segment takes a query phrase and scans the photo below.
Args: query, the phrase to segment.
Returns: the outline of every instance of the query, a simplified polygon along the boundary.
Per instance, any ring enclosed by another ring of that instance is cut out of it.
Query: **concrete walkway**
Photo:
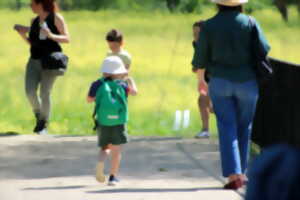
[[[212,200],[242,200],[244,191],[226,191],[222,189],[224,181],[220,176],[218,148],[216,143],[206,139],[200,140],[185,140],[177,138],[134,138],[124,149],[122,165],[120,175],[121,183],[115,187],[97,183],[94,176],[97,153],[96,142],[96,137],[73,137],[51,136],[26,136],[0,137],[0,200],[7,200],[193,200],[197,199]]]

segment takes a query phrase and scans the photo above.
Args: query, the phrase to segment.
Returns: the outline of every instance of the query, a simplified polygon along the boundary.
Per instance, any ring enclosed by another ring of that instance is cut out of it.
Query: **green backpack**
[[[96,96],[96,106],[95,110],[96,118],[98,124],[106,126],[112,126],[125,124],[128,120],[128,116],[127,99],[126,93],[124,89],[120,84],[121,80],[108,80],[103,78],[99,80],[103,83],[102,84],[97,91]]]

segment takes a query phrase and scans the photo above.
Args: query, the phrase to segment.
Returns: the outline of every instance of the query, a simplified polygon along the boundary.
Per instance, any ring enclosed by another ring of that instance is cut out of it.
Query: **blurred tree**
[[[298,8],[298,12],[300,15],[300,0],[274,0],[274,3],[275,5],[278,9],[282,16],[285,21],[288,21],[288,5],[296,5]]]
[[[177,9],[180,4],[180,0],[166,0],[167,6],[170,11],[173,12]]]
[[[191,13],[193,12],[198,8],[199,4],[199,0],[186,0],[182,2],[181,11],[184,12]]]
[[[71,10],[73,7],[73,1],[71,0],[58,0],[59,5],[62,10]]]
[[[269,0],[255,0],[257,1],[251,0],[253,1],[250,1],[246,4],[244,8],[246,13],[249,14],[250,14],[255,11],[270,7],[271,5],[272,7],[272,2]]]
[[[288,11],[287,7],[286,2],[285,0],[274,0],[274,3],[278,9],[282,16],[285,21],[288,21]]]
[[[19,10],[20,10],[22,5],[21,4],[21,0],[16,0],[16,9]]]

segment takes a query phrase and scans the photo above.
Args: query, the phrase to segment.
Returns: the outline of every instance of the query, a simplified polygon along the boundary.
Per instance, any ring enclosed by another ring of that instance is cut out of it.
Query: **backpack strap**
[[[94,108],[93,115],[92,113],[92,118],[94,122],[94,125],[93,130],[96,131],[96,130],[99,125],[96,119],[96,113],[99,106],[99,105],[96,104]],[[98,80],[101,82],[101,86],[97,89],[99,90],[99,89],[105,81],[105,80],[106,79],[102,78]]]
[[[126,106],[126,101],[118,95],[114,95],[120,100],[120,103],[121,101],[123,105]],[[118,84],[117,82],[116,84]],[[122,89],[123,89],[123,88],[122,87]]]

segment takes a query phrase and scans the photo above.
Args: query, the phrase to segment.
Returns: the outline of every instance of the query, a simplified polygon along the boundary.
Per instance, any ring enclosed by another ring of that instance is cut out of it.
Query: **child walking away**
[[[121,158],[121,151],[122,145],[128,143],[128,137],[126,125],[128,121],[128,108],[127,99],[128,95],[137,95],[137,87],[132,77],[128,77],[128,71],[119,57],[115,56],[110,56],[105,59],[100,70],[103,75],[103,77],[96,81],[91,85],[87,99],[88,103],[95,102],[96,104],[96,119],[98,123],[97,129],[98,139],[98,146],[100,147],[99,156],[99,161],[96,168],[96,179],[100,182],[105,182],[104,167],[104,162],[111,153],[111,165],[110,174],[108,182],[108,185],[116,185],[119,180],[117,179]]]
[[[199,138],[207,138],[210,136],[209,127],[209,114],[213,112],[212,105],[209,95],[202,92],[201,91],[198,100],[198,105],[201,117],[202,123],[202,130],[194,137]],[[199,36],[202,24],[203,24],[203,21],[198,21],[200,22],[195,22],[193,26],[193,36],[194,38],[193,43],[193,47],[196,48],[196,44],[199,39]],[[205,76],[207,83],[209,80],[208,73],[206,73]],[[195,70],[197,69],[193,68],[193,72],[197,71]]]
[[[124,44],[123,37],[122,33],[119,31],[115,29],[112,29],[112,30],[108,32],[106,36],[106,40],[108,44],[110,51],[111,52],[108,52],[107,56],[118,56],[123,62],[123,63],[128,71],[129,70],[131,65],[131,57],[129,53],[123,49]]]

